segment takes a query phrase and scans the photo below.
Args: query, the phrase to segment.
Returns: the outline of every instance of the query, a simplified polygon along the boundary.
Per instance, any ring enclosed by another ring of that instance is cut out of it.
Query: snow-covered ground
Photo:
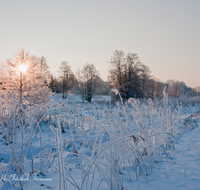
[[[55,93],[53,97],[53,101],[51,103],[52,105],[58,103],[58,102],[62,103],[77,104],[82,104],[83,102],[83,101],[80,95],[68,94],[66,99],[64,99],[62,98],[62,94],[58,93]],[[92,102],[99,101],[106,102],[104,101],[109,101],[110,99],[110,97],[106,95],[94,95],[92,101]]]
[[[27,138],[24,146],[29,148],[24,156],[24,174],[21,179],[23,182],[23,188],[29,190],[59,189],[59,183],[60,179],[59,175],[58,150],[56,144],[55,133],[50,129],[50,125],[57,129],[59,121],[65,132],[61,134],[62,138],[62,147],[60,150],[64,161],[66,184],[66,189],[81,189],[81,185],[84,180],[83,190],[84,189],[103,189],[111,189],[111,178],[113,181],[113,188],[116,183],[115,189],[145,189],[154,190],[167,189],[200,189],[200,119],[199,106],[183,107],[179,116],[179,109],[167,112],[167,114],[171,114],[166,122],[170,123],[168,129],[165,122],[161,122],[165,117],[165,109],[161,110],[156,108],[156,104],[152,106],[151,101],[147,106],[138,104],[134,109],[126,107],[127,111],[122,105],[118,105],[110,110],[108,96],[98,96],[94,98],[93,102],[100,101],[102,105],[83,103],[79,96],[69,95],[68,99],[62,99],[62,94],[55,94],[49,110],[45,111],[45,116],[40,124],[40,130],[36,131],[31,139],[32,128],[26,131]],[[7,144],[2,141],[4,133],[1,132],[0,156],[1,166],[0,164],[1,176],[0,185],[1,189],[19,189],[19,179],[10,164],[10,159],[11,153]],[[163,135],[160,129],[161,127],[175,136],[175,151],[172,147],[172,138],[161,138]],[[131,150],[132,154],[124,164],[116,163],[115,162],[124,156],[128,148]],[[152,131],[156,134],[161,134],[157,137],[151,137],[146,147],[145,141],[140,136],[151,135]],[[147,126],[147,131],[138,132],[139,128],[134,128],[134,126]],[[123,141],[115,142],[114,146],[109,146],[110,140],[114,142],[119,140],[121,137]],[[133,133],[137,135],[130,138],[123,138]],[[41,163],[41,155],[42,157],[43,171],[40,175]],[[115,166],[119,164],[119,170],[115,176],[116,167]],[[167,147],[166,151],[160,148],[163,144]],[[16,143],[18,136],[17,135],[20,131],[16,129]],[[137,170],[140,173],[139,180],[137,180]],[[27,146],[30,139],[32,146]],[[136,168],[132,162],[133,159],[136,163]],[[84,175],[88,172],[88,176],[84,179]],[[180,123],[175,119],[180,117]],[[132,147],[138,147],[136,152]],[[36,128],[35,123],[31,127]],[[136,159],[131,158],[136,155]],[[139,111],[147,112],[145,114]],[[133,126],[134,129],[128,127]],[[157,149],[154,145],[158,145]],[[147,147],[152,148],[146,150]],[[166,142],[170,143],[167,146]],[[148,117],[149,111],[151,113]],[[98,155],[99,157],[95,160]]]
[[[190,131],[185,132],[177,137],[179,138],[175,144],[175,151],[171,151],[169,155],[158,164],[153,168],[153,171],[149,177],[148,183],[145,184],[146,180],[141,179],[140,184],[140,189],[155,190],[177,190],[175,189],[184,190],[200,190],[200,129],[199,124],[200,126],[200,120],[198,119],[197,127]],[[130,189],[137,189],[137,184],[135,183]]]

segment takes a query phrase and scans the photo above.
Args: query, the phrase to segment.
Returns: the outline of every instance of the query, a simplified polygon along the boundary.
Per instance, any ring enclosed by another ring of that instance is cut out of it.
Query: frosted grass
[[[16,172],[19,177],[25,173],[45,175],[53,170],[59,179],[57,186],[60,189],[108,189],[112,190],[117,189],[127,189],[127,181],[132,182],[137,181],[139,190],[139,182],[141,177],[146,179],[147,184],[149,175],[155,166],[159,167],[159,161],[170,154],[170,150],[174,149],[174,143],[179,132],[183,130],[186,126],[181,115],[182,104],[169,100],[165,90],[163,90],[164,98],[158,101],[129,99],[127,102],[120,101],[114,106],[107,102],[100,104],[95,103],[91,104],[75,104],[63,103],[53,104],[47,107],[38,107],[33,109],[26,107],[21,108],[23,114],[19,114],[20,109],[16,109],[15,104],[11,105],[1,101],[1,117],[0,128],[1,132],[0,139],[4,146],[8,148],[8,161],[6,167],[2,166],[1,173],[6,172],[9,174]],[[22,190],[24,187],[23,182],[16,182],[11,185],[19,186]],[[119,94],[117,90],[113,89],[115,93]]]

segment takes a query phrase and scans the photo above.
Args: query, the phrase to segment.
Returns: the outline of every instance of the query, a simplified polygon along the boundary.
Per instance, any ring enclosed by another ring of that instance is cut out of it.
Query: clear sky
[[[67,60],[74,73],[78,68],[82,68],[86,62],[93,63],[101,74],[102,79],[106,80],[107,78],[110,58],[115,50],[122,50],[127,53],[130,52],[137,53],[141,62],[150,67],[153,75],[157,78],[164,82],[169,79],[184,81],[190,87],[200,86],[200,0],[99,0],[15,0],[0,0],[0,62],[5,62],[7,58],[13,58],[14,53],[23,48],[28,51],[31,55],[42,56],[46,58],[51,71],[54,75],[58,75],[59,67],[62,61]]]

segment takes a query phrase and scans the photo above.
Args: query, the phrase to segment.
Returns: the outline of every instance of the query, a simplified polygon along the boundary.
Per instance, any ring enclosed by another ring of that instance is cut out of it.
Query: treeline
[[[150,68],[142,63],[136,53],[127,53],[127,54],[123,51],[116,50],[113,54],[110,59],[109,74],[107,82],[102,80],[99,73],[93,64],[86,63],[82,69],[78,69],[75,74],[73,73],[69,64],[67,61],[63,61],[60,66],[58,72],[58,76],[53,76],[50,72],[49,67],[45,58],[40,56],[39,58],[32,56],[34,59],[34,63],[37,67],[38,72],[42,75],[42,79],[44,80],[44,84],[50,88],[52,92],[63,93],[63,98],[66,98],[68,93],[76,93],[81,95],[82,99],[91,102],[94,94],[106,95],[110,95],[112,87],[114,87],[118,89],[123,99],[127,99],[131,97],[136,98],[153,98],[151,99],[160,98],[163,96],[163,89],[166,85],[169,97],[179,97],[184,95],[190,97],[199,95],[199,88],[192,88],[188,87],[184,82],[178,81],[170,80],[164,83],[152,76]],[[21,53],[25,53],[24,49]],[[1,84],[3,82],[1,79]]]
[[[50,77],[49,86],[53,92],[63,93],[63,98],[65,98],[69,92],[76,93],[80,94],[83,100],[91,101],[94,94],[109,95],[110,93],[110,89],[114,87],[118,89],[123,99],[127,99],[131,97],[136,98],[153,98],[151,99],[160,98],[163,96],[163,89],[166,85],[169,97],[180,97],[184,95],[189,97],[198,95],[198,88],[192,88],[188,87],[184,82],[180,81],[168,80],[165,84],[151,75],[151,71],[148,66],[143,64],[136,53],[127,53],[126,55],[124,51],[115,50],[113,54],[110,59],[110,63],[108,81],[104,82],[99,76],[100,75],[93,64],[86,63],[84,67],[80,69],[74,74],[71,69],[67,61],[63,61],[59,69],[59,77],[57,78],[52,75]]]
[[[119,91],[123,99],[127,99],[131,97],[136,98],[161,98],[163,95],[163,89],[166,85],[169,97],[180,97],[184,95],[189,96],[194,96],[198,95],[198,88],[193,88],[187,87],[185,83],[181,81],[168,80],[165,84],[151,75],[151,72],[149,67],[141,63],[137,54],[133,53],[129,53],[125,54],[124,51],[120,51],[116,50],[110,60],[110,64],[108,80],[112,87],[116,87]]]
[[[91,102],[92,99],[94,94],[105,95],[109,94],[110,90],[110,87],[108,83],[103,81],[99,76],[99,72],[98,72],[93,64],[86,63],[82,69],[78,69],[78,70],[75,74],[71,71],[71,67],[69,65],[67,61],[63,61],[60,66],[59,69],[59,77],[57,78],[52,75],[50,76],[49,83],[49,87],[51,88],[52,92],[61,93],[62,91],[63,95],[63,98],[66,98],[68,93],[76,93],[80,95],[83,101],[85,100],[89,102]]]
[[[141,63],[136,53],[129,53],[125,55],[124,51],[120,51],[116,50],[110,60],[110,64],[109,73],[108,79],[110,84],[118,89],[123,99],[127,99],[131,97],[136,98],[144,98],[149,97],[153,98],[162,96],[161,92],[163,87],[163,84],[162,84],[157,81],[156,80],[157,83],[152,79],[151,74],[149,67]]]

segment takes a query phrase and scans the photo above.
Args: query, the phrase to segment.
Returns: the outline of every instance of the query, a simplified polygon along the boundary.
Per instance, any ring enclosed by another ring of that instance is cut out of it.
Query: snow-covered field
[[[14,115],[7,113],[4,109],[5,117],[1,118],[0,129],[0,162],[1,178],[0,185],[1,189],[20,189],[20,184],[23,189],[31,190],[58,189],[80,189],[156,189],[200,189],[200,130],[199,126],[200,122],[200,107],[198,104],[182,106],[174,100],[168,101],[167,97],[160,101],[154,102],[150,100],[143,102],[130,99],[128,103],[124,105],[121,103],[114,105],[109,104],[110,97],[106,96],[96,96],[91,104],[83,103],[79,96],[69,95],[68,99],[62,99],[62,94],[55,94],[52,101],[48,107],[37,108],[35,111],[24,109],[25,116],[24,123],[20,125],[16,121],[12,119]]]

